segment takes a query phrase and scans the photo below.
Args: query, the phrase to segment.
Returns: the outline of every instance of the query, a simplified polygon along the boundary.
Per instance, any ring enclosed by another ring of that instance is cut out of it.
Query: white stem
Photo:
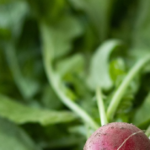
[[[96,92],[97,98],[97,100],[99,111],[101,123],[102,126],[107,124],[108,123],[106,115],[104,103],[102,98],[102,94],[100,88],[97,88]]]

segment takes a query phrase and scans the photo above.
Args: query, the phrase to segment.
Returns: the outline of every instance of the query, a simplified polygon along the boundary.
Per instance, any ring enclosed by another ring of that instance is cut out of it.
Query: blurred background
[[[0,150],[7,150],[82,150],[86,139],[94,130],[75,113],[71,109],[68,104],[63,101],[60,93],[63,93],[72,102],[78,105],[90,115],[99,124],[99,116],[95,94],[95,87],[100,86],[104,94],[105,106],[107,107],[113,94],[135,62],[140,58],[150,53],[149,47],[150,45],[150,0],[31,0],[0,0]],[[148,104],[150,104],[150,96],[147,98],[150,88],[149,86],[150,82],[150,67],[148,66],[145,70],[138,75],[130,85],[123,98],[125,100],[119,107],[113,121],[117,121],[132,122],[144,129],[149,125],[150,121]],[[59,82],[59,89],[54,85]],[[142,115],[146,116],[143,119]]]

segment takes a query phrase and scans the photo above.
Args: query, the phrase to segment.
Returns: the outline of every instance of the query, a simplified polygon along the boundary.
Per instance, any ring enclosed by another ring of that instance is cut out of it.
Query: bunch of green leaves
[[[150,90],[149,83],[150,67],[149,32],[150,28],[149,13],[149,9],[150,4],[149,0],[60,0],[1,0],[0,3],[0,125],[0,148],[4,150],[31,150],[49,150],[53,149],[77,150],[82,149],[86,138],[95,130],[100,126],[108,122],[117,121],[122,121],[132,123],[145,130],[149,126],[150,122],[149,110],[150,100],[149,94]]]

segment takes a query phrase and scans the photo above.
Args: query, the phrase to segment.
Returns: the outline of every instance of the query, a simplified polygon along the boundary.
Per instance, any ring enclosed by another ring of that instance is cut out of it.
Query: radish
[[[145,136],[144,132],[135,126],[131,124],[118,122],[119,123],[115,122],[116,123],[111,123],[103,126],[101,127],[93,133],[87,141],[84,147],[84,150],[150,150],[150,141],[146,135]]]

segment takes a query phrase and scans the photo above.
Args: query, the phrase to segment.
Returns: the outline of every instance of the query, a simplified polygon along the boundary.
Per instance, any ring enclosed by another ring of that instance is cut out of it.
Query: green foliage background
[[[150,55],[150,1],[148,0],[31,0],[0,0],[0,150],[7,150],[78,150],[82,149],[87,138],[95,129],[96,124],[100,125],[99,113],[96,100],[95,89],[99,86],[103,93],[103,97],[106,111],[114,94],[124,80],[132,66],[140,59]],[[145,64],[129,84],[122,97],[114,116],[110,121],[119,121],[132,123],[145,130],[150,125],[150,94],[150,66],[149,63],[145,66]]]

